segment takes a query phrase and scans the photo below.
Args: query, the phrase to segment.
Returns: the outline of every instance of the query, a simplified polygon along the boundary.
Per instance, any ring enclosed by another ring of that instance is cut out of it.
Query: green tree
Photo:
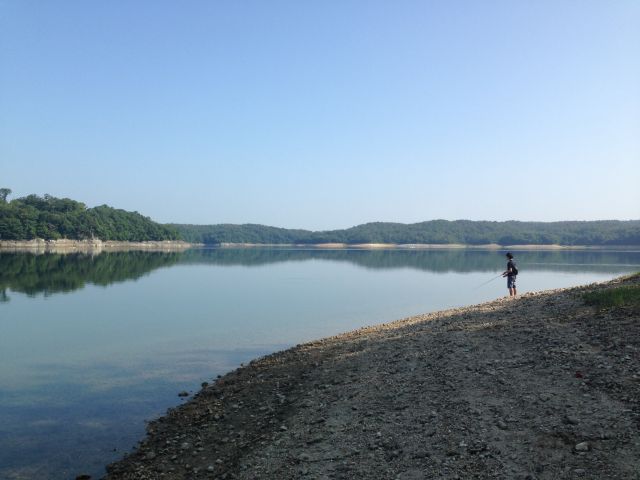
[[[0,188],[0,202],[6,203],[6,200],[8,196],[12,193],[12,190],[8,188]]]
[[[139,241],[156,240],[176,240],[181,238],[176,229],[170,226],[161,225],[135,212],[129,212],[104,205],[88,209],[85,204],[66,198],[57,198],[50,195],[30,195],[7,202],[0,202],[0,240],[20,240],[37,238],[52,239],[66,238],[75,239],[97,238],[103,240]]]

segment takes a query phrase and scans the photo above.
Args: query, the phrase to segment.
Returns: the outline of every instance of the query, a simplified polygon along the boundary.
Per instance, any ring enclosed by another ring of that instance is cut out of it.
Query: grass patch
[[[634,285],[630,286],[624,286],[596,292],[584,293],[583,298],[588,305],[592,305],[598,307],[612,307],[626,305],[631,305],[640,306],[640,285]]]

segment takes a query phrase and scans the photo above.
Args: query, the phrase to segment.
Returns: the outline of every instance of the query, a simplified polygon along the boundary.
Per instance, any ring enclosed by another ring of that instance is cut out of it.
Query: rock
[[[152,423],[149,432],[152,441],[143,446],[143,451],[124,459],[119,470],[131,476],[111,475],[107,480],[140,479],[204,478],[234,480],[242,478],[362,478],[417,479],[424,478],[507,478],[535,480],[545,478],[592,478],[600,469],[606,478],[627,478],[628,470],[614,445],[622,445],[631,459],[640,449],[633,408],[640,379],[640,365],[635,351],[628,362],[617,361],[629,351],[612,343],[612,335],[626,334],[637,345],[636,324],[623,309],[615,320],[593,318],[593,310],[585,308],[575,321],[545,309],[546,293],[521,299],[508,322],[503,322],[505,301],[462,318],[457,313],[427,318],[428,322],[378,328],[337,341],[330,339],[262,359],[197,395],[193,392],[164,421]],[[566,308],[559,301],[553,308],[567,310],[582,306],[582,298],[571,293]],[[572,375],[579,367],[594,394],[589,394]],[[449,388],[471,389],[472,397],[451,394]],[[594,350],[578,351],[574,346],[579,339]],[[613,363],[613,373],[594,367]],[[143,455],[152,450],[158,455],[148,462]],[[538,310],[529,315],[526,301]],[[285,399],[286,409],[278,403]]]
[[[180,397],[185,397],[189,396],[189,393],[186,391],[182,391],[177,395]]]
[[[577,444],[574,447],[576,451],[584,452],[590,450],[590,446],[588,442],[582,442]]]
[[[320,435],[315,435],[315,436],[307,440],[305,444],[310,445],[322,442],[324,440],[324,436],[319,434]]]

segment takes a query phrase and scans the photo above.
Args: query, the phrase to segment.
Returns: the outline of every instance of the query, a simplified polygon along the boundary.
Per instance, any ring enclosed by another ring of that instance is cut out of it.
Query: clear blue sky
[[[313,229],[341,228],[370,221],[416,222],[435,218],[489,220],[639,219],[640,207],[640,4],[637,0],[409,1],[56,1],[0,0],[0,187],[12,188],[15,196],[46,193],[140,212],[162,222],[199,223],[253,223]]]

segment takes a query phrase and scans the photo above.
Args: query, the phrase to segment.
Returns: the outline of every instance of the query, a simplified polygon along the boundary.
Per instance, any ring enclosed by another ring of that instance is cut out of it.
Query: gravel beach
[[[637,304],[603,308],[586,305],[582,295],[586,292],[640,284],[640,277],[634,276],[595,285],[523,295],[515,299],[503,298],[484,304],[418,316],[309,343],[253,361],[206,386],[189,401],[149,424],[147,437],[132,454],[109,466],[106,480],[181,479],[492,479],[640,479],[640,310]]]

